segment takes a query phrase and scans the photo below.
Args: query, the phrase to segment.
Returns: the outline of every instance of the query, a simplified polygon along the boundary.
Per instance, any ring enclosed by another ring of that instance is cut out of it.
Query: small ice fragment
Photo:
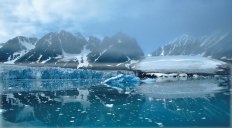
[[[152,97],[148,97],[148,100],[151,101],[154,99]]]
[[[0,109],[0,114],[4,112],[4,110],[2,109]]]
[[[125,94],[130,94],[130,92],[128,91],[126,91]]]
[[[203,120],[207,118],[205,117],[200,118],[203,119]]]
[[[82,111],[81,113],[88,113],[86,111]]]
[[[113,104],[106,104],[105,106],[109,108],[112,108],[113,106]]]
[[[73,120],[69,121],[72,123],[75,121]]]
[[[163,124],[161,122],[155,123],[160,126],[158,127],[163,127]]]

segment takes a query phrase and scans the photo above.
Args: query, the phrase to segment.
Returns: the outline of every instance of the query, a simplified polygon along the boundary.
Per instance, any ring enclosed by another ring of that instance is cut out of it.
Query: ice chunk
[[[118,87],[123,87],[121,88],[127,87],[131,87],[138,86],[140,82],[140,79],[138,77],[131,75],[127,75],[121,74],[114,77],[112,77],[110,78],[105,80],[103,83],[111,86]]]
[[[106,107],[111,108],[113,107],[113,104],[105,104]]]

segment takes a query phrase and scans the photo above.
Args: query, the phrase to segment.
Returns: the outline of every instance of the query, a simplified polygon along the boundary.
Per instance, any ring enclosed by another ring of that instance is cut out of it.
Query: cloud
[[[18,35],[38,35],[38,33],[45,33],[51,31],[58,31],[61,29],[65,29],[73,31],[76,30],[76,31],[83,30],[83,26],[88,22],[95,23],[104,22],[108,21],[112,19],[112,11],[117,4],[113,4],[117,1],[114,0],[112,1],[104,0],[70,0],[2,0],[0,3],[0,29],[1,27],[0,34],[0,40],[5,40]]]
[[[59,31],[63,29],[72,32],[80,32],[89,35],[108,36],[120,31],[126,33],[131,36],[136,38],[145,51],[149,51],[171,40],[177,36],[184,34],[189,34],[195,36],[200,36],[216,30],[232,30],[232,19],[231,15],[232,9],[232,0],[180,0],[176,1],[170,0],[145,0],[147,1],[139,0],[0,0],[0,43],[19,35],[39,37],[51,31]]]

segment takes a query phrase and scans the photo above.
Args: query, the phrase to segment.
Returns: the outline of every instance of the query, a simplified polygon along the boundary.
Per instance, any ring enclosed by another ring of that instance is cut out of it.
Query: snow
[[[140,70],[144,72],[165,72],[192,73],[215,73],[217,70],[218,66],[226,64],[226,63],[221,61],[204,57],[198,56],[159,56],[155,57],[147,57],[138,63],[131,67],[135,70]]]
[[[96,62],[108,49],[104,49],[103,52],[101,52],[99,56],[94,60]]]
[[[42,58],[42,56],[41,54],[36,62],[39,63],[41,58]]]
[[[148,58],[149,57],[153,56],[151,54],[147,54]]]
[[[22,44],[26,49],[27,50],[23,50],[13,53],[13,55],[8,57],[8,60],[5,62],[3,63],[8,64],[14,64],[16,60],[17,60],[27,53],[29,51],[34,48],[35,48],[35,45],[32,44],[26,41],[22,40],[18,37],[18,39],[21,45]],[[1,45],[0,47],[1,49]]]
[[[20,42],[28,51],[35,48],[35,45],[32,44],[28,42],[21,40],[18,38]]]
[[[51,57],[48,58],[48,59],[41,62],[43,64],[49,61],[50,59],[51,61]]]
[[[126,63],[125,66],[126,68],[130,69],[131,66],[139,62],[138,60],[129,60],[129,63]]]
[[[88,49],[86,49],[86,45],[83,50],[82,50],[80,54],[76,54],[68,53],[63,50],[62,51],[63,58],[59,61],[63,61],[66,62],[73,61],[78,61],[79,63],[77,67],[78,68],[83,67],[87,67],[89,65],[87,56],[91,51]]]
[[[14,62],[20,58],[28,52],[25,50],[23,50],[18,52],[13,53],[13,56],[9,56],[7,61],[3,63],[8,64],[14,64]]]
[[[3,63],[8,64],[14,64],[16,60],[17,60],[27,53],[29,50],[30,52],[30,50],[35,48],[35,45],[32,44],[26,41],[22,40],[18,37],[18,39],[21,45],[22,44],[26,49],[27,50],[23,50],[13,53],[13,56],[9,56],[8,60],[5,62]]]
[[[99,56],[94,60],[95,62],[107,51],[112,47],[114,46],[112,45],[111,45],[107,48],[109,49],[104,49],[103,52],[101,52]]]

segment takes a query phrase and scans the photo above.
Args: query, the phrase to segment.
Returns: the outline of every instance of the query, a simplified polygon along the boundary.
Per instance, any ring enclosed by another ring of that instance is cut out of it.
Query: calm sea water
[[[156,82],[146,83],[141,83],[140,85],[133,88],[127,88],[121,89],[104,85],[94,85],[94,80],[80,80],[76,81],[66,80],[47,80],[33,81],[29,80],[15,81],[7,81],[1,82],[1,92],[0,127],[78,127],[118,127],[120,126],[125,127],[129,126],[134,127],[231,127],[231,83],[230,81],[231,77],[217,77],[215,78],[180,80],[169,80],[157,79]]]

